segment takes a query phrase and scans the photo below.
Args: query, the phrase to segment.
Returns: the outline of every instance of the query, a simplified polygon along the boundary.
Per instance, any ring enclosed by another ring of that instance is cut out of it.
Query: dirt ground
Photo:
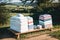
[[[52,37],[47,34],[43,34],[45,35],[42,35],[30,38],[24,39],[21,40],[59,40],[57,39]],[[17,40],[14,38],[2,38],[4,39],[0,39],[1,40]]]
[[[16,39],[15,35],[8,31],[7,28],[4,28],[0,29],[0,40],[16,40]],[[59,40],[50,36],[48,35],[50,34],[43,34],[45,35],[41,35],[34,37],[22,39],[20,40]]]
[[[45,35],[42,35],[30,38],[26,39],[23,40],[59,40],[57,39],[52,37],[47,34],[43,34]]]

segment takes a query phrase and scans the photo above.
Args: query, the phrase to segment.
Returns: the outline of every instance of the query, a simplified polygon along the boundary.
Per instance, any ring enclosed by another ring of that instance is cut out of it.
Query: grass
[[[39,30],[41,31],[32,32],[24,34],[21,34],[21,37],[22,39],[27,38],[33,37],[45,34],[49,32],[49,30]]]
[[[0,29],[3,28],[10,27],[9,23],[8,25],[4,24],[5,25],[0,25]]]
[[[51,36],[56,38],[60,40],[60,29],[59,31],[51,32],[50,35]],[[54,29],[60,28],[60,25],[54,25]]]
[[[60,25],[54,25],[54,28],[60,28]]]
[[[50,33],[50,36],[54,37],[60,40],[60,30],[58,31],[57,31]]]

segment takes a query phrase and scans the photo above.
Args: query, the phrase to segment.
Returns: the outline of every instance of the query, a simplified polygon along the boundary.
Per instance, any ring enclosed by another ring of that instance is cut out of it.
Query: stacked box
[[[33,22],[33,18],[29,16],[27,16],[28,22],[28,29],[30,30],[34,30]]]
[[[10,28],[21,33],[29,31],[28,30],[28,22],[27,18],[22,15],[23,14],[18,14],[17,16],[11,17],[10,24]]]
[[[39,18],[39,24],[42,25],[43,28],[52,28],[52,16],[48,14],[42,14],[44,15],[40,15]]]

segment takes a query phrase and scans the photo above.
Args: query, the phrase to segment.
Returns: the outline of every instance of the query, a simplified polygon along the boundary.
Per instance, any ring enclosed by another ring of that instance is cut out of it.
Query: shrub
[[[9,10],[8,9],[4,7],[5,6],[0,4],[0,25],[2,25],[6,23],[7,23],[8,19],[10,16],[9,14]]]

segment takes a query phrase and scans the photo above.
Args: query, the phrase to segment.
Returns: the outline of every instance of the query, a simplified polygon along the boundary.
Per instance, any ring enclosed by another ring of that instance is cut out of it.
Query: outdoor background
[[[8,31],[9,26],[10,27],[10,19],[12,16],[16,16],[19,13],[23,14],[24,16],[30,16],[33,17],[33,20],[34,20],[34,25],[38,25],[39,24],[39,16],[40,14],[49,14],[52,15],[53,28],[58,29],[60,28],[60,0],[37,0],[37,2],[33,4],[33,2],[34,0],[32,0],[32,2],[31,3],[32,5],[28,4],[28,5],[20,5],[20,3],[17,3],[17,2],[12,4],[11,3],[6,3],[6,1],[5,1],[1,3],[1,0],[0,0],[0,39],[4,39],[4,38],[14,38],[12,36],[14,36],[15,37],[14,35],[12,35],[12,33]],[[33,33],[23,34],[23,35],[21,35],[23,39],[24,37],[26,37],[30,35],[31,36],[31,35],[39,34],[40,35],[40,34],[46,34],[44,32],[48,32],[49,36],[53,36],[50,38],[54,37],[60,39],[60,31],[56,31],[54,32],[53,31],[52,32],[48,30],[41,31],[41,30],[39,32],[32,32]],[[23,3],[25,4],[25,3],[27,0],[24,1]],[[10,0],[9,1],[10,1]],[[17,1],[17,0],[16,0]],[[55,1],[55,2],[54,2]],[[12,35],[12,36],[11,35]],[[48,36],[47,36],[48,37]],[[44,37],[45,38],[45,37]],[[12,40],[13,40],[13,39]]]
[[[23,15],[28,16],[29,15],[29,16],[32,16],[34,20],[34,24],[36,24],[36,25],[38,24],[39,16],[40,14],[51,14],[52,16],[53,23],[54,25],[60,25],[60,3],[58,2],[58,3],[52,3],[53,1],[49,2],[49,0],[45,0],[45,1],[44,0],[37,0],[38,2],[35,4],[34,5],[36,5],[36,7],[32,9],[27,8],[27,9],[24,9],[25,10],[21,9],[21,7],[18,5],[7,4],[7,5],[5,3],[2,3],[0,4],[0,27],[5,26],[6,27],[6,26],[10,26],[10,18],[11,18],[11,16],[15,16],[17,13],[22,13]],[[15,9],[17,9],[16,11]],[[37,4],[37,5],[36,4]],[[33,7],[33,6],[32,6]],[[21,9],[21,10],[20,10]],[[22,11],[23,10],[23,11]]]

